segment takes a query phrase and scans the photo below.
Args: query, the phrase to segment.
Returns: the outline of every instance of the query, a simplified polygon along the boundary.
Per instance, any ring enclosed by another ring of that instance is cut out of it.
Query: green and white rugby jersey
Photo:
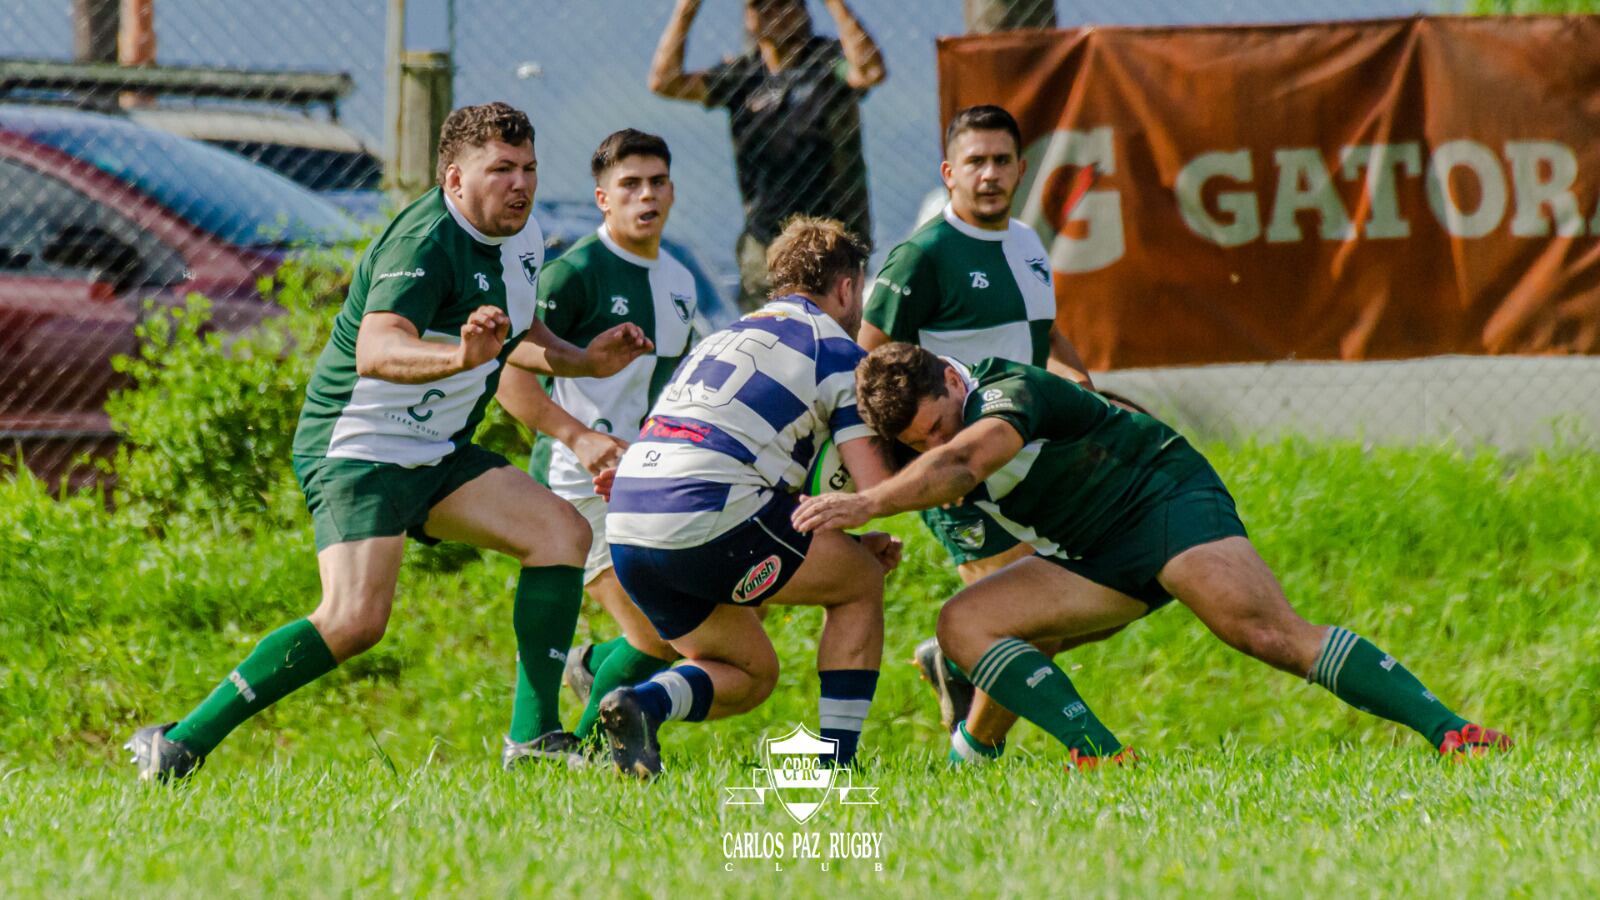
[[[553,380],[552,397],[562,408],[589,427],[634,441],[655,399],[690,346],[691,326],[698,300],[691,271],[663,250],[654,260],[635,255],[616,243],[603,224],[595,234],[585,237],[545,268],[538,285],[538,315],[555,335],[584,347],[599,333],[624,322],[635,322],[655,344],[654,353],[642,355],[608,378],[558,378]],[[594,495],[591,476],[568,447],[557,442],[550,456],[549,485],[560,497],[576,499]]]
[[[541,228],[532,218],[520,233],[506,238],[489,237],[477,231],[437,187],[406,207],[369,246],[357,266],[348,294],[309,384],[293,446],[296,456],[362,459],[411,467],[434,464],[470,439],[495,391],[506,359],[525,336],[535,317],[535,286],[545,258]],[[485,304],[506,310],[511,322],[509,336],[499,357],[467,371],[424,384],[402,384],[357,375],[355,353],[359,325],[367,312],[392,312],[406,317],[425,341],[459,344],[459,330],[473,311]]]
[[[1049,334],[1057,313],[1049,258],[1035,230],[1014,218],[1005,231],[986,231],[962,221],[947,204],[941,215],[926,223],[908,240],[893,249],[873,285],[865,307],[865,319],[894,340],[918,344],[932,352],[971,364],[991,356],[1044,367],[1049,355]]]
[[[1100,395],[1038,367],[989,358],[967,372],[957,367],[969,389],[963,412],[966,426],[988,417],[1004,419],[1021,434],[1025,447],[975,490],[968,498],[1021,540],[1048,556],[1077,558],[1125,522],[1131,522],[1169,494],[1172,488],[1194,475],[1209,469],[1209,463],[1180,435],[1155,418],[1121,409]]]

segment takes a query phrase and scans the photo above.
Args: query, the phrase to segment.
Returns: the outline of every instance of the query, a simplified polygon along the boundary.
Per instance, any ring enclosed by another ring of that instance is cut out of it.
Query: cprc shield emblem
[[[782,738],[766,739],[758,748],[763,766],[756,768],[757,783],[750,786],[726,787],[726,804],[732,806],[763,806],[769,795],[775,796],[788,814],[798,823],[805,823],[821,811],[831,794],[838,793],[838,803],[845,805],[877,805],[876,787],[854,786],[851,769],[835,767],[824,761],[824,755],[832,759],[837,749],[837,740],[818,737],[802,725],[798,725]]]
[[[797,823],[805,823],[822,808],[833,789],[837,768],[822,763],[821,756],[835,753],[838,741],[817,737],[800,724],[785,737],[767,740],[763,746],[763,755],[767,773],[775,794],[785,809]]]
[[[522,270],[530,285],[536,285],[540,265],[538,259],[539,254],[535,252],[524,253],[519,255]]]

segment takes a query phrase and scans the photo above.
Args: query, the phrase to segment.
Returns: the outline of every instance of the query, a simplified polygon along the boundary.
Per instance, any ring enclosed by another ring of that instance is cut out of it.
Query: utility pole
[[[118,35],[120,27],[120,0],[72,0],[72,9],[74,40],[74,56],[76,61],[86,63],[116,63],[118,58]]]
[[[1058,25],[1055,10],[1055,0],[963,0],[964,21],[968,33],[978,34],[1017,29],[1054,28]]]
[[[392,202],[398,207],[422,194],[434,184],[439,131],[453,104],[453,59],[449,52],[407,50],[405,46],[406,0],[389,0],[386,34],[385,123],[386,160],[384,186]]]
[[[117,48],[117,61],[125,66],[153,66],[156,62],[157,40],[154,25],[153,0],[122,0]],[[154,95],[125,92],[120,96],[120,105],[125,108],[149,106],[155,102]]]

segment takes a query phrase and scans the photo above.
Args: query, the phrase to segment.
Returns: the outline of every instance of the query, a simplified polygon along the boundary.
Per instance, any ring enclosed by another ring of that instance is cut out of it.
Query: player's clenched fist
[[[461,339],[458,349],[458,361],[461,372],[473,369],[498,356],[509,333],[510,321],[504,310],[485,304],[473,312],[462,326],[460,332]]]
[[[577,457],[579,461],[591,475],[598,475],[607,469],[614,469],[620,462],[623,452],[629,447],[627,442],[613,435],[595,430],[590,430],[580,435],[575,439],[570,448]]]
[[[903,544],[901,540],[886,533],[880,532],[869,532],[859,536],[863,546],[875,556],[886,572],[893,571],[899,564],[902,558]]]
[[[654,345],[638,325],[630,322],[615,326],[596,336],[584,350],[588,366],[594,377],[606,377],[618,372],[639,356],[654,349]]]

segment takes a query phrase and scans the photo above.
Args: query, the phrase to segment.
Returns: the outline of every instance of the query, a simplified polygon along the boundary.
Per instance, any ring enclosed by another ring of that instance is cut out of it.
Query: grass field
[[[1526,458],[1292,442],[1210,450],[1262,552],[1309,619],[1342,622],[1395,654],[1459,712],[1510,731],[1523,743],[1512,756],[1471,765],[1442,765],[1417,736],[1349,710],[1327,694],[1228,651],[1181,608],[1168,609],[1114,639],[1064,656],[1076,683],[1108,724],[1146,756],[1141,769],[1088,776],[1063,774],[1056,747],[1023,725],[1004,764],[981,772],[948,772],[934,709],[907,658],[955,580],[909,520],[890,523],[912,543],[890,586],[886,672],[868,728],[867,764],[856,783],[879,787],[878,806],[830,807],[801,827],[775,807],[721,806],[722,787],[754,784],[758,740],[815,720],[814,612],[776,613],[769,623],[786,669],[772,701],[741,720],[664,729],[669,773],[653,786],[621,783],[603,771],[499,771],[495,754],[509,705],[511,564],[470,554],[414,553],[385,643],[236,732],[192,783],[174,791],[135,785],[117,747],[136,724],[179,717],[268,629],[310,609],[317,591],[309,528],[264,530],[219,518],[158,541],[90,500],[45,501],[29,482],[0,483],[0,895],[142,893],[320,895],[383,893],[655,895],[784,893],[807,895],[1272,895],[1451,896],[1473,891],[1576,895],[1600,891],[1600,768],[1594,761],[1600,710],[1600,459],[1576,450]],[[797,832],[879,834],[883,872],[871,862],[746,861],[725,859],[725,833]]]

